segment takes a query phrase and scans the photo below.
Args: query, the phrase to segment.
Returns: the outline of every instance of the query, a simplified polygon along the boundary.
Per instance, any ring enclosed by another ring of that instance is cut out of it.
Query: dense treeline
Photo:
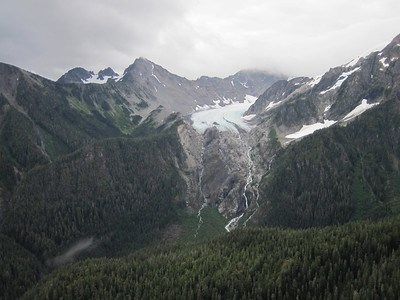
[[[132,111],[127,110],[125,101],[112,85],[61,85],[8,65],[0,64],[0,71],[8,83],[0,90],[0,230],[1,236],[0,255],[2,259],[1,298],[11,299],[22,293],[39,278],[36,263],[47,272],[47,266],[70,260],[62,256],[80,242],[89,241],[88,252],[79,252],[81,256],[112,255],[121,255],[158,239],[167,226],[178,219],[176,206],[181,204],[184,184],[178,172],[182,152],[174,128],[151,129],[152,123],[138,127],[132,120]],[[126,133],[138,137],[144,132],[152,135],[144,139],[127,137]],[[22,257],[18,260],[14,257],[13,248]]]
[[[0,235],[0,299],[15,299],[20,296],[29,288],[39,281],[41,275],[43,270],[42,266],[35,256],[17,244],[11,239],[1,234]]]
[[[296,230],[264,229],[238,230],[207,243],[188,246],[175,246],[150,250],[142,250],[128,257],[120,259],[101,259],[89,260],[57,270],[37,287],[26,294],[24,299],[108,299],[354,299],[398,299],[400,295],[400,223],[397,219],[375,223],[352,223],[338,227],[328,227],[321,229]]]
[[[0,186],[8,190],[12,190],[17,181],[17,177],[13,169],[15,165],[20,171],[27,170],[38,164],[48,163],[48,160],[40,144],[40,139],[37,132],[35,130],[33,123],[25,116],[9,105],[7,101],[1,93],[0,95]]]
[[[9,236],[14,237],[16,241],[42,259],[54,256],[76,239],[94,236],[100,243],[99,248],[101,253],[116,253],[130,247],[135,248],[149,240],[158,232],[178,218],[174,208],[182,199],[184,184],[177,170],[177,164],[181,157],[180,145],[175,134],[171,133],[144,139],[117,138],[100,141],[83,148],[50,164],[36,168],[26,174],[16,190],[11,200],[4,204],[3,232]]]
[[[400,100],[396,99],[387,102],[372,110],[367,112],[360,118],[345,127],[336,126],[316,133],[290,146],[279,154],[272,172],[264,177],[260,186],[261,198],[265,203],[259,211],[259,218],[264,225],[281,226],[300,228],[315,226],[323,226],[346,222],[352,219],[375,219],[400,213],[400,174],[399,170],[400,148]]]

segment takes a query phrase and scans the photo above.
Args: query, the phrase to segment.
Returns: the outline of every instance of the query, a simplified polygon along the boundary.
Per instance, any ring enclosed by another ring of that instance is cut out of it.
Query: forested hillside
[[[397,45],[359,62],[360,66],[343,66],[330,70],[324,78],[302,78],[280,83],[260,97],[247,130],[219,132],[217,127],[200,134],[181,113],[212,106],[221,110],[220,104],[234,103],[235,95],[225,98],[225,92],[241,90],[245,99],[249,88],[263,82],[266,75],[245,72],[223,80],[201,77],[203,88],[184,78],[180,78],[144,59],[139,59],[124,80],[105,84],[57,83],[0,62],[0,270],[0,299],[14,299],[22,296],[26,299],[256,299],[366,299],[396,299],[400,297],[400,222],[397,218],[400,214],[400,97],[397,81]],[[330,116],[339,117],[333,126],[295,141],[287,134],[314,125]],[[181,84],[185,83],[195,95],[202,95],[202,102],[187,103],[189,93]],[[271,227],[262,229],[251,228],[235,230],[236,226]],[[246,84],[255,75],[253,86]],[[369,71],[370,64],[380,71]],[[177,244],[164,245],[172,240]]]
[[[99,247],[103,249],[103,253],[114,254],[121,252],[127,248],[136,248],[172,222],[178,220],[173,206],[183,201],[184,184],[177,171],[180,155],[180,146],[176,136],[172,133],[144,139],[115,138],[97,142],[47,165],[36,168],[28,173],[19,185],[12,198],[4,206],[3,232],[12,237],[19,243],[42,259],[53,257],[73,241],[82,238],[94,236],[100,243]]]
[[[156,249],[145,249],[125,258],[117,259],[101,259],[89,260],[59,269],[37,287],[27,293],[23,299],[117,299],[297,299],[396,299],[400,298],[400,271],[398,267],[400,260],[400,222],[395,220],[376,223],[352,223],[339,227],[329,227],[322,229],[293,230],[265,229],[238,230],[210,242],[192,245],[164,247]]]
[[[1,242],[0,253],[2,270],[0,299],[12,299],[18,297],[39,280],[39,278],[61,264],[90,256],[118,256],[127,254],[146,245],[161,241],[164,233],[169,225],[180,223],[178,209],[183,205],[186,188],[178,170],[183,161],[179,142],[175,131],[171,130],[158,135],[153,135],[147,138],[119,138],[105,139],[88,145],[71,154],[62,157],[50,163],[36,167],[25,174],[12,194],[3,201],[1,209]]]
[[[299,228],[344,223],[354,219],[374,219],[400,214],[400,175],[399,170],[400,148],[399,142],[400,130],[400,101],[397,97],[393,99],[366,113],[357,120],[344,127],[335,126],[318,132],[298,142],[289,146],[278,154],[275,165],[270,172],[265,175],[260,186],[261,201],[264,203],[258,213],[258,218],[262,224],[270,226],[281,226]]]
[[[10,238],[0,234],[0,299],[15,299],[20,296],[29,288],[39,281],[42,275],[43,275],[44,267],[34,255],[16,243]]]

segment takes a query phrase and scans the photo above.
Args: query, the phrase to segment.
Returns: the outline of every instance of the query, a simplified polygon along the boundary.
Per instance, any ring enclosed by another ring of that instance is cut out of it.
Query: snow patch
[[[242,116],[241,118],[247,121],[249,121],[253,119],[256,115],[257,114],[249,114],[251,115]]]
[[[253,104],[257,99],[257,97],[250,95],[246,94],[248,95],[245,95],[245,100],[248,102]]]
[[[244,83],[240,82],[240,83],[243,87],[248,88],[247,81]]]
[[[93,83],[98,84],[103,84],[107,83],[108,79],[113,79],[117,81],[118,81],[123,77],[117,76],[103,76],[103,79],[99,79],[98,76],[98,74],[93,74],[92,77],[85,80],[83,79],[81,79],[82,83],[87,84]]]
[[[317,123],[309,125],[303,125],[301,129],[298,131],[294,133],[287,135],[286,138],[295,139],[296,139],[309,135],[313,133],[317,130],[329,127],[337,122],[338,121],[330,120],[324,120],[324,123]]]
[[[360,67],[358,67],[352,70],[347,72],[343,72],[338,78],[336,82],[333,86],[326,90],[319,93],[322,95],[330,91],[338,88],[342,85],[344,81],[346,81],[349,76],[360,69]]]
[[[152,69],[151,73],[153,73],[151,75],[161,84],[162,84],[158,78],[154,73],[154,66],[152,63]],[[164,86],[165,88],[165,85]]]
[[[385,57],[383,59],[382,57],[379,61],[382,65],[385,69],[386,68],[389,67],[389,63],[384,62],[388,59]]]
[[[343,118],[343,121],[348,121],[360,115],[366,111],[367,110],[379,104],[380,103],[375,103],[369,104],[367,103],[367,99],[363,99],[361,103],[361,104],[356,107]]]
[[[283,100],[279,101],[275,103],[274,102],[270,102],[268,106],[265,108],[267,111],[280,104]]]
[[[360,60],[361,56],[359,56],[355,58],[348,63],[343,66],[347,67],[351,67],[355,66],[358,62]]]
[[[231,84],[234,88],[235,86],[233,80],[232,82],[231,80]]]
[[[221,100],[214,100],[213,99],[214,105],[215,103],[214,108],[220,108],[221,107],[220,104]]]
[[[352,67],[356,65],[361,58],[365,58],[369,56],[372,52],[373,53],[380,51],[390,43],[390,41],[378,45],[369,50],[368,50],[363,53],[359,55],[348,63],[343,66],[348,67]],[[381,53],[377,54],[379,55],[383,54]]]
[[[327,105],[329,106],[325,107],[324,112],[325,113],[330,110],[331,106],[332,105]]]
[[[158,77],[154,74],[151,75],[161,84],[160,79],[159,81]]]
[[[223,98],[223,103],[227,105],[230,104],[231,104],[231,99],[226,99],[224,96]]]
[[[195,110],[198,111],[208,110],[212,108],[208,105],[206,104],[202,106],[200,105],[196,105]]]
[[[313,87],[318,84],[321,80],[323,76],[324,75],[318,75],[320,76],[313,77],[311,81],[307,84],[311,87]]]

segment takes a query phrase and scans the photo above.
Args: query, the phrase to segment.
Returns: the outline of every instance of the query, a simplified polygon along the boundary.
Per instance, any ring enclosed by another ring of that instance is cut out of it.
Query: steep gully
[[[254,164],[251,153],[252,149],[249,145],[248,138],[248,133],[242,131],[240,134],[231,132],[233,136],[240,141],[243,146],[243,149],[247,149],[245,156],[247,161],[247,166],[246,179],[240,199],[237,200],[238,206],[244,202],[244,211],[238,216],[231,219],[225,227],[226,232],[230,232],[240,226],[240,222],[243,217],[248,216],[241,226],[246,227],[248,223],[257,211],[259,207],[259,202],[258,183],[256,178],[254,178],[253,172]],[[204,146],[202,148],[199,170],[200,168],[198,183],[200,196],[203,202],[197,213],[198,224],[194,237],[197,238],[201,227],[204,222],[202,215],[202,211],[208,204],[203,191],[203,177],[205,165],[204,154],[206,150]],[[220,159],[224,160],[223,155]],[[253,197],[249,198],[250,194]]]
[[[225,227],[226,231],[230,232],[239,226],[239,222],[246,213],[254,210],[248,218],[243,222],[243,227],[246,227],[247,223],[253,216],[259,208],[259,202],[258,204],[259,195],[257,185],[258,187],[258,183],[254,182],[253,174],[252,170],[254,166],[254,163],[251,157],[251,152],[252,148],[247,144],[244,137],[239,133],[239,137],[244,144],[245,142],[248,149],[246,153],[247,161],[247,167],[248,169],[247,174],[246,183],[243,189],[242,198],[245,202],[245,211],[240,215],[231,219]],[[246,193],[252,193],[255,198],[254,204],[251,210],[249,204],[249,199]],[[251,186],[252,190],[249,189]]]
[[[204,169],[204,153],[205,149],[203,145],[201,153],[201,160],[200,158],[201,166],[198,183],[201,199],[202,197],[203,201],[202,205],[198,211],[197,215],[198,221],[198,223],[196,231],[194,235],[195,238],[197,238],[200,228],[203,223],[203,220],[201,214],[202,210],[207,206],[207,201],[202,188],[202,184]]]

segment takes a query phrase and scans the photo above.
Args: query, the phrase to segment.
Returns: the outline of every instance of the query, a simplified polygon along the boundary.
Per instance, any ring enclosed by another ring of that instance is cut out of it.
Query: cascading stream
[[[204,147],[202,147],[201,158],[201,170],[199,176],[199,180],[198,182],[200,194],[203,199],[203,203],[201,207],[198,211],[197,217],[198,219],[198,223],[196,231],[194,235],[195,238],[197,238],[198,234],[202,224],[203,224],[203,220],[201,214],[202,210],[207,206],[207,203],[206,198],[203,192],[202,186],[202,182],[204,169],[204,151],[205,151]]]
[[[257,211],[259,207],[258,199],[259,200],[258,184],[254,184],[252,187],[255,194],[256,195],[255,200],[255,209],[253,213],[247,218],[243,224],[243,228],[247,226],[247,222],[252,218]],[[247,181],[248,182],[245,187],[245,192],[247,187],[253,180],[252,167],[253,169],[254,164],[251,158],[251,157],[250,153],[251,149],[250,147],[247,154],[248,155],[249,169],[249,173]]]
[[[248,175],[246,181],[246,183],[244,189],[243,195],[245,199],[245,203],[246,209],[247,210],[249,206],[248,203],[248,199],[246,195],[247,188],[252,181],[252,171],[253,163],[251,159],[250,153],[251,149],[251,147],[250,146],[247,152],[248,162]]]
[[[248,147],[248,150],[246,154],[248,159],[247,161],[248,171],[246,181],[246,183],[243,190],[243,197],[245,200],[245,212],[244,212],[239,216],[232,219],[231,219],[225,227],[226,231],[230,232],[238,226],[240,220],[245,214],[249,209],[248,196],[247,198],[246,192],[253,181],[253,175],[252,171],[254,164],[251,158],[251,147]],[[244,228],[247,224],[247,223],[252,217],[258,209],[259,207],[258,199],[259,197],[258,190],[254,185],[253,187],[253,191],[255,191],[256,197],[255,201],[255,205],[256,207],[254,212],[246,220],[243,224]]]

